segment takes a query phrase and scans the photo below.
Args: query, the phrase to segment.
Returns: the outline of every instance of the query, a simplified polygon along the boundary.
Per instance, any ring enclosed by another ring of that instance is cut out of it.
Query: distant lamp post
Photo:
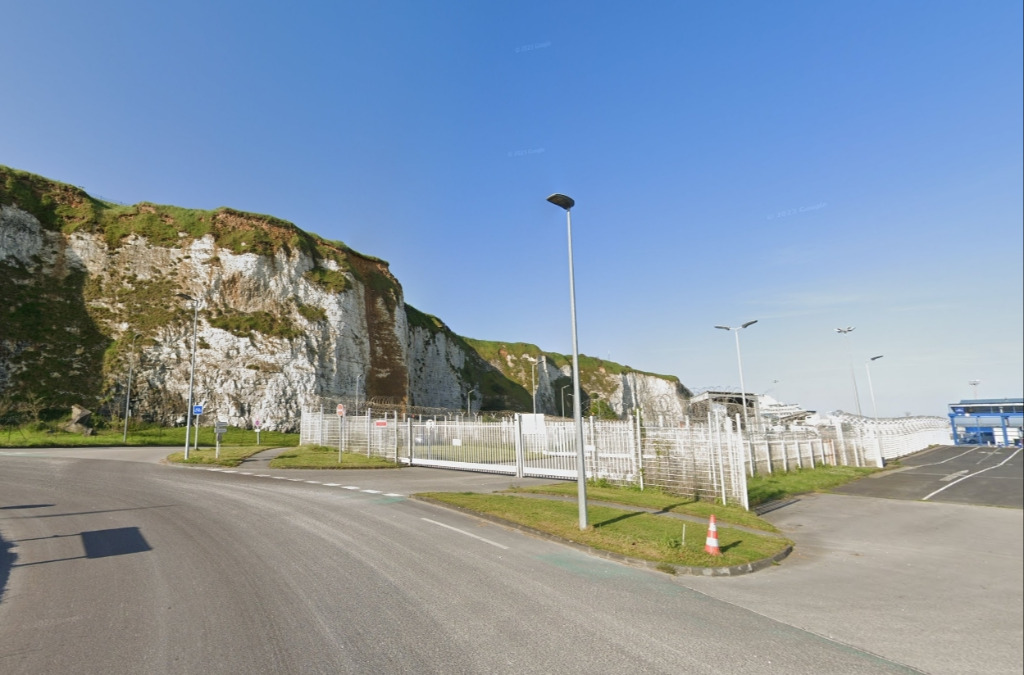
[[[128,422],[130,411],[130,402],[132,379],[135,351],[134,353],[136,339],[141,336],[138,334],[134,334],[132,339],[129,365],[130,365],[127,384],[125,412],[123,442],[126,443],[127,439]]]
[[[363,374],[359,373],[361,374],[357,374],[356,381],[356,388],[355,386],[356,394],[356,404],[354,414],[358,415],[359,413],[360,395],[359,384]]]
[[[969,385],[973,387],[974,393],[974,400],[978,400],[977,388],[980,383],[980,380],[970,380]]]
[[[536,415],[536,393],[537,389],[536,384],[536,373],[538,360],[528,356],[525,357],[532,363],[531,375],[532,407],[533,414]]]
[[[585,453],[582,419],[580,404],[580,384],[575,296],[571,223],[571,209],[575,204],[573,199],[563,194],[556,193],[548,196],[547,201],[565,210],[567,219],[569,279],[573,357],[572,365],[574,394],[573,399],[573,414],[576,431],[577,455],[579,525],[581,530],[585,530],[587,526]]]
[[[184,458],[187,462],[189,458],[190,432],[193,403],[194,381],[196,357],[198,312],[199,302],[198,300],[184,293],[176,293],[177,297],[180,297],[193,303],[194,311],[193,334],[192,339],[191,362],[189,388],[188,399],[186,432],[185,439]]]
[[[876,420],[878,419],[877,408],[874,395],[870,369],[870,363],[884,357],[884,355],[879,355],[870,358],[865,364],[869,386],[869,390],[871,398],[874,418]]]
[[[572,385],[568,384],[561,387],[561,397],[560,395],[561,401],[562,417],[565,418],[565,389]]]
[[[749,434],[749,425],[747,407],[745,392],[739,336],[739,331],[757,323],[758,320],[753,320],[742,324],[738,327],[734,327],[719,325],[714,326],[715,328],[733,332],[735,336],[741,392],[741,397],[743,410],[744,424]]]
[[[859,400],[859,393],[857,387],[855,374],[853,364],[852,353],[850,349],[849,341],[848,337],[846,341],[851,375],[855,397],[856,407],[858,416],[862,416],[861,406]],[[842,335],[848,336],[856,328],[851,326],[846,328],[836,328],[835,331]]]

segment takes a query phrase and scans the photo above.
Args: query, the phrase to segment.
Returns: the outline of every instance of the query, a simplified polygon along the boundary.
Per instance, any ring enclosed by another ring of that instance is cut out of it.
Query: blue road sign
[[[201,405],[194,405],[193,408],[193,414],[196,415],[201,415],[203,412],[203,406]]]

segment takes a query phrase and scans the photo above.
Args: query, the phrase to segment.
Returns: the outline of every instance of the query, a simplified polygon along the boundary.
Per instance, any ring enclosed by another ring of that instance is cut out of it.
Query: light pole
[[[846,340],[851,376],[855,397],[856,407],[858,416],[862,416],[861,406],[859,400],[859,393],[857,387],[852,358],[852,352],[850,351],[849,340]],[[856,328],[851,326],[846,328],[836,328],[835,331],[842,335],[848,336]]]
[[[739,331],[757,323],[758,320],[754,320],[744,323],[738,327],[732,327],[720,325],[714,326],[715,328],[733,332],[735,336],[738,364],[741,389],[741,397],[743,409],[744,424],[749,434],[749,425],[742,366],[739,336]]]
[[[360,396],[359,389],[359,382],[362,377],[362,373],[357,374],[356,383],[356,408],[354,414],[358,415],[359,411]]]
[[[524,357],[532,363],[531,376],[532,398],[532,406],[533,414],[536,415],[536,372],[538,360],[526,355]]]
[[[127,432],[130,407],[130,399],[132,379],[134,360],[134,355],[135,341],[141,335],[137,334],[134,334],[132,340],[130,358],[129,365],[130,363],[126,396],[123,442],[127,443]]]
[[[467,390],[467,421],[471,421],[472,415],[471,400],[473,389],[471,388]]]
[[[870,371],[870,363],[884,357],[884,355],[879,355],[870,358],[865,364],[869,386],[869,392],[871,397],[874,419],[878,420],[877,410]]]
[[[573,414],[576,431],[577,455],[579,525],[581,530],[585,530],[587,526],[585,454],[582,418],[580,407],[580,385],[574,279],[571,222],[571,209],[575,203],[573,199],[563,194],[556,193],[548,196],[547,201],[565,210],[567,220],[570,301],[572,334],[573,360]]]
[[[189,459],[189,434],[191,426],[191,421],[193,401],[193,393],[196,357],[197,333],[198,308],[199,304],[198,300],[184,293],[177,293],[176,295],[193,303],[194,309],[194,317],[192,343],[190,377],[188,399],[187,420],[185,440],[184,457],[186,461]]]
[[[980,380],[971,380],[970,382],[969,380],[969,384],[974,390],[974,400],[978,400],[977,388],[980,383]]]

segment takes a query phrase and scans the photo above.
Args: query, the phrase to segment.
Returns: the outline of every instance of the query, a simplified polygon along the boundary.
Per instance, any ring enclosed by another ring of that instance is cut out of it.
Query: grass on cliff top
[[[588,529],[579,530],[578,507],[574,501],[551,500],[503,494],[449,493],[425,493],[420,496],[479,513],[484,513],[583,545],[664,565],[662,571],[673,573],[672,565],[700,567],[723,567],[755,562],[778,554],[793,542],[781,537],[755,534],[719,525],[718,540],[722,555],[713,557],[704,551],[707,534],[707,526],[662,515],[622,510],[604,505],[588,504]]]

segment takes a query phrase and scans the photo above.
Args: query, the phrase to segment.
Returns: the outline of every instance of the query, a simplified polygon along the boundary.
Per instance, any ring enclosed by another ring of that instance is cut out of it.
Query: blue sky
[[[580,352],[678,378],[692,389],[740,386],[734,337],[712,326],[759,322],[740,333],[745,387],[810,409],[855,411],[851,360],[864,413],[872,412],[865,361],[881,353],[870,372],[879,415],[945,414],[947,402],[978,396],[1020,397],[1024,388],[1022,12],[1019,1],[759,2],[281,2],[208,0],[168,3],[38,0],[4,3],[0,62],[0,163],[83,187],[96,196],[127,203],[146,201],[196,208],[230,207],[274,215],[389,262],[411,305],[437,316],[464,337],[527,342],[561,353],[571,352],[565,214],[544,199],[555,191],[574,197],[573,236]]]

